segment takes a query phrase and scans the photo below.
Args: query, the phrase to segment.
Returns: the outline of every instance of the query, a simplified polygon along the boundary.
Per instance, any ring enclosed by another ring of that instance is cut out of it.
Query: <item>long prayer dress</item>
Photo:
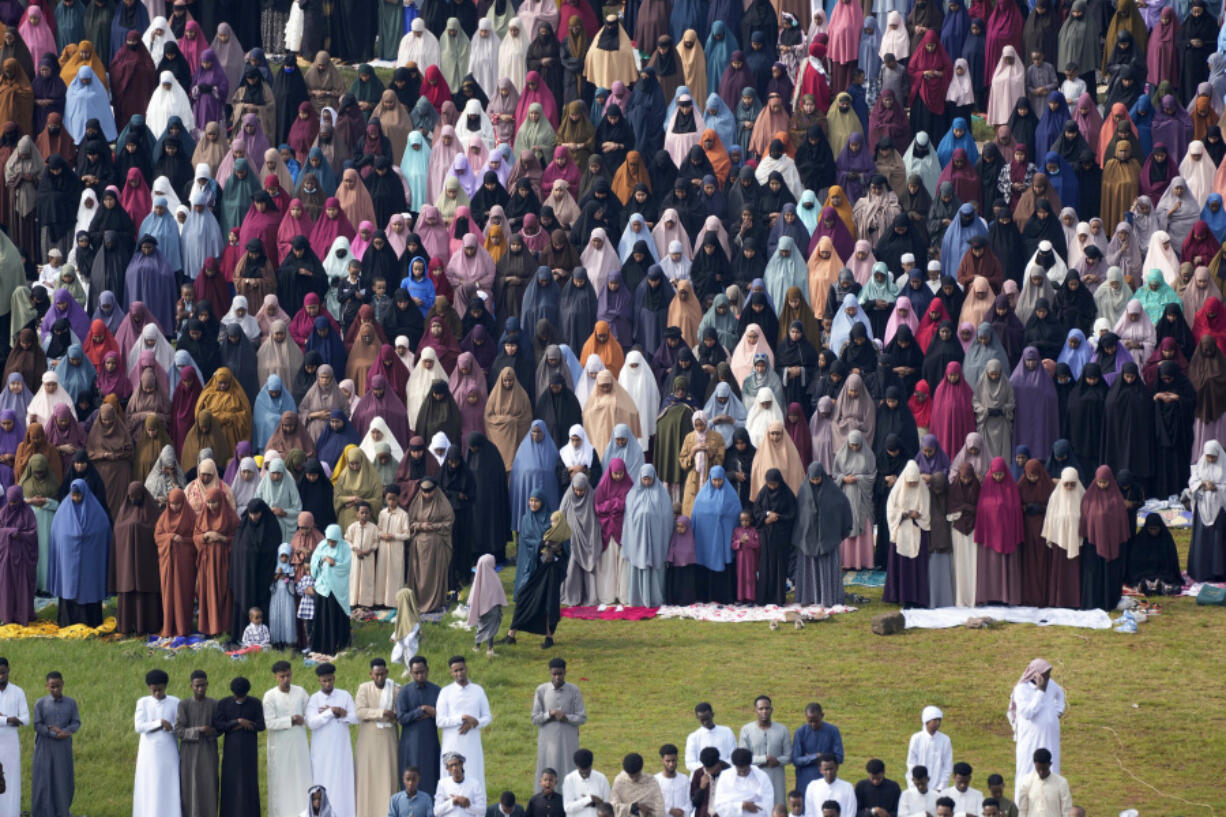
[[[383,814],[393,794],[400,789],[399,783],[396,721],[384,719],[384,711],[394,711],[398,687],[390,680],[386,680],[380,690],[373,681],[364,682],[358,688],[355,702],[359,727],[356,747],[357,773],[356,796],[356,813],[362,817]]]
[[[397,696],[395,709],[401,728],[399,748],[399,770],[402,776],[405,766],[414,766],[419,769],[421,778],[418,789],[433,796],[438,784],[439,768],[434,759],[441,755],[436,719],[422,710],[423,706],[435,707],[441,690],[439,686],[428,681],[420,684],[412,682],[403,686]]]
[[[177,742],[173,732],[163,729],[162,720],[173,724],[177,716],[179,698],[168,695],[159,700],[151,696],[140,697],[135,710],[135,730],[140,736],[136,765],[132,817],[162,817],[180,813],[179,756]]]
[[[215,715],[214,727],[225,736],[219,797],[221,813],[233,817],[261,817],[259,786],[260,780],[258,764],[258,735],[265,730],[264,709],[260,701],[249,695],[242,702],[231,696],[219,701]],[[238,722],[240,718],[251,721],[255,727],[254,731],[245,730]]]
[[[67,817],[75,791],[75,775],[73,759],[73,739],[70,735],[79,730],[81,723],[75,699],[63,696],[58,700],[48,695],[36,701],[33,722],[35,738],[32,768],[31,814]],[[71,734],[65,738],[56,738],[51,731],[51,727],[56,727]]]
[[[307,705],[306,722],[311,731],[310,752],[313,783],[325,787],[328,792],[328,798],[336,817],[355,817],[354,766],[350,727],[358,722],[354,700],[348,692],[335,687],[330,694],[319,690],[311,696]],[[342,716],[336,716],[330,707],[339,707],[346,713]]]
[[[758,604],[769,604],[782,605],[786,603],[786,584],[793,529],[797,513],[795,496],[785,482],[780,482],[778,488],[772,491],[768,485],[763,486],[754,502],[753,509],[754,520],[758,527],[759,536],[758,573],[756,600]],[[766,524],[767,514],[772,512],[779,516],[773,524]]]
[[[588,721],[582,695],[577,686],[567,682],[557,689],[551,681],[538,685],[534,695],[531,721],[538,729],[537,760],[535,778],[538,782],[544,769],[553,768],[559,778],[565,778],[575,767],[573,756],[579,748],[579,727]],[[564,712],[565,721],[559,721],[552,718],[550,714],[555,709]]]
[[[179,773],[183,808],[182,817],[212,817],[217,814],[218,800],[218,738],[216,734],[204,734],[203,729],[214,727],[218,704],[215,699],[208,698],[198,701],[193,697],[180,701],[175,722],[175,735],[180,742]]]
[[[268,733],[267,750],[268,809],[266,817],[299,817],[308,806],[307,790],[312,784],[310,752],[305,724],[292,725],[291,719],[294,714],[305,718],[309,697],[302,687],[291,685],[289,692],[282,692],[277,686],[271,689],[263,696],[263,716]]]

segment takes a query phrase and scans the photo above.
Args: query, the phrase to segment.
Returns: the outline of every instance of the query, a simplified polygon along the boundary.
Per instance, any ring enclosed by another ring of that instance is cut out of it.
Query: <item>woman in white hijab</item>
[[[526,74],[526,56],[529,43],[523,32],[524,28],[520,18],[517,16],[512,18],[508,24],[507,33],[500,41],[497,64],[498,75],[510,79],[518,92],[523,90]]]
[[[79,202],[74,235],[80,232],[88,232],[91,223],[98,210],[99,202],[97,193],[91,187],[85,187]],[[89,271],[85,271],[85,277],[88,277]]]
[[[498,77],[497,64],[500,51],[500,41],[489,18],[485,17],[479,20],[475,37],[470,41],[468,72],[472,74],[488,97],[492,97],[496,90]]]
[[[462,145],[469,145],[471,137],[477,135],[488,151],[494,147],[496,141],[491,121],[482,108],[479,100],[474,98],[468,100],[455,125],[456,137]],[[474,174],[478,166],[470,161]]]
[[[586,270],[593,289],[598,293],[603,292],[608,275],[621,267],[617,251],[612,245],[604,228],[598,227],[593,229],[587,245],[582,252],[580,257],[583,266]],[[641,214],[635,214],[641,219]]]
[[[892,53],[898,61],[906,60],[910,54],[910,38],[902,15],[897,10],[891,10],[887,16],[885,28],[877,54],[884,59],[885,54]]]
[[[1075,468],[1067,467],[1061,471],[1058,483],[1048,502],[1041,535],[1052,551],[1053,558],[1047,593],[1048,606],[1079,607],[1080,595],[1079,576],[1080,572],[1079,557],[1082,540],[1080,528],[1082,500],[1085,492]]]
[[[640,446],[646,451],[649,438],[655,433],[657,425],[657,415],[660,409],[661,398],[655,376],[641,352],[636,349],[628,353],[617,380],[629,394],[638,409],[640,421],[640,435],[638,439]]]
[[[1025,96],[1025,67],[1013,46],[1007,44],[1003,49],[991,80],[987,110],[987,122],[994,128],[1008,123],[1017,100]]]
[[[159,77],[159,84],[153,91],[146,110],[146,124],[155,138],[161,137],[171,116],[179,116],[185,129],[189,132],[195,131],[195,121],[191,103],[186,93],[170,71],[162,71]]]
[[[568,478],[572,478],[578,473],[586,473],[590,479],[593,475],[592,470],[592,462],[596,452],[588,437],[587,432],[581,424],[572,424],[568,431],[568,439],[558,450],[559,456],[563,465],[568,471]]]
[[[750,437],[750,442],[755,448],[759,447],[771,423],[776,422],[783,422],[784,418],[777,399],[772,390],[768,389],[762,389],[757,393],[754,404],[749,410],[745,425]]]
[[[599,355],[593,353],[589,356],[584,365],[583,374],[575,384],[575,394],[581,408],[585,405],[588,397],[595,390],[596,379],[601,371],[605,370],[605,366]]]
[[[426,28],[423,18],[419,17],[413,20],[409,33],[403,36],[398,47],[397,64],[404,65],[410,62],[414,62],[424,74],[426,67],[439,64],[441,57],[441,49],[437,38]]]
[[[427,347],[421,351],[421,356],[417,366],[413,369],[406,387],[406,407],[408,411],[408,416],[416,418],[421,406],[429,394],[432,384],[436,381],[448,382],[448,374],[439,360],[433,347]]]
[[[1142,267],[1147,275],[1149,270],[1157,269],[1162,272],[1165,282],[1172,287],[1176,287],[1176,283],[1179,279],[1179,270],[1180,262],[1174,247],[1177,246],[1172,236],[1160,228],[1150,236],[1147,252]]]
[[[1212,158],[1207,155],[1203,142],[1198,140],[1190,143],[1186,154],[1179,166],[1179,173],[1187,182],[1188,188],[1197,202],[1198,208],[1203,208],[1209,195],[1215,192],[1215,176],[1217,169]]]
[[[1167,233],[1174,248],[1181,249],[1185,240],[1195,224],[1199,220],[1202,207],[1190,190],[1187,181],[1181,176],[1176,176],[1171,182],[1156,205],[1159,229]],[[1176,261],[1175,279],[1167,277],[1167,283],[1179,290],[1182,286],[1177,286],[1175,281],[1178,276],[1178,261]]]
[[[54,410],[58,405],[63,404],[68,407],[75,419],[77,415],[73,401],[67,390],[61,387],[58,377],[54,371],[46,371],[42,376],[42,385],[27,408],[26,419],[26,426],[36,422],[46,427],[50,421]]]
[[[904,155],[905,170],[908,176],[914,174],[919,175],[930,195],[935,197],[942,168],[936,153],[936,147],[932,144],[930,135],[924,131],[920,131],[915,136]]]
[[[233,298],[230,309],[221,319],[222,335],[228,323],[237,323],[248,339],[254,343],[258,344],[260,339],[260,329],[258,321],[251,313],[249,309],[248,300],[245,296],[239,295]]]
[[[659,265],[668,280],[675,285],[678,281],[690,280],[691,261],[685,254],[682,241],[673,239],[668,246],[668,252],[659,260]]]
[[[1188,486],[1192,497],[1194,528],[1188,556],[1188,573],[1193,580],[1204,581],[1215,579],[1220,571],[1219,552],[1221,537],[1216,528],[1221,522],[1221,516],[1226,500],[1226,463],[1222,446],[1215,440],[1209,440],[1203,445],[1201,458],[1192,466]]]
[[[403,449],[391,431],[383,417],[377,415],[371,422],[366,434],[361,441],[360,448],[371,463],[377,462],[377,455],[376,446],[382,442],[389,446],[392,459],[398,463],[403,459],[404,453]]]
[[[452,93],[458,92],[462,79],[469,69],[470,40],[456,17],[448,19],[440,41],[440,56],[439,67]]]
[[[174,39],[173,35],[165,16],[155,16],[142,37],[144,44],[148,50],[155,66],[161,62],[163,55],[165,44]]]

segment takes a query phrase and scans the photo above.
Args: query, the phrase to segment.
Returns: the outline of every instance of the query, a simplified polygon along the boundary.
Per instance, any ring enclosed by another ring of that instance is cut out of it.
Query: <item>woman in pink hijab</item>
[[[296,236],[310,237],[314,227],[314,222],[306,212],[301,200],[296,198],[291,200],[277,230],[277,255],[278,263],[282,262],[291,250],[291,243]]]
[[[447,227],[437,207],[431,203],[423,206],[415,228],[423,247],[432,258],[440,258],[446,260],[450,255],[450,240]]]
[[[570,151],[562,145],[557,145],[554,150],[553,159],[543,172],[542,177],[542,186],[551,188],[555,180],[560,179],[567,181],[570,190],[578,190],[581,179],[580,171],[570,155]]]
[[[545,114],[555,131],[559,126],[560,122],[557,102],[552,93],[544,84],[540,74],[536,71],[529,71],[525,78],[525,86],[521,93],[517,104],[515,116],[516,128],[520,127],[526,119],[529,107],[534,103],[540,103]]]
[[[330,197],[325,200],[324,211],[321,215],[319,220],[315,223],[309,236],[311,247],[320,259],[325,259],[333,243],[337,237],[344,237],[351,241],[355,235],[355,229],[341,209],[339,200],[335,197]]]
[[[18,32],[21,39],[26,45],[30,53],[33,64],[38,67],[43,53],[49,53],[58,59],[58,50],[56,46],[55,38],[43,9],[36,5],[32,4],[26,8],[21,17],[18,27]]]
[[[996,457],[989,465],[987,475],[982,480],[973,539],[978,546],[977,559],[976,603],[1002,603],[1012,605],[1021,603],[1021,566],[1017,556],[1018,548],[1023,538],[1023,530],[1020,492],[1003,457]]]
[[[481,244],[476,234],[468,233],[463,238],[461,251],[453,255],[448,263],[446,275],[453,288],[458,288],[468,283],[474,283],[486,291],[491,291],[493,286],[495,265],[493,259]]]
[[[828,31],[829,41],[827,54],[831,64],[831,87],[844,90],[850,83],[851,74],[859,58],[860,41],[864,25],[864,14],[860,3],[855,0],[838,0],[834,7],[830,20]]]
[[[427,197],[430,202],[436,201],[442,192],[444,183],[456,157],[463,154],[463,149],[452,125],[445,125],[441,130],[431,149],[428,165],[427,184]]]

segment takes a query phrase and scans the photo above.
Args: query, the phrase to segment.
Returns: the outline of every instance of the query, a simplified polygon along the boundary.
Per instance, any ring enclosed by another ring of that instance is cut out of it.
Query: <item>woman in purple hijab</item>
[[[15,485],[6,488],[6,503],[0,510],[0,553],[4,554],[0,562],[0,599],[4,600],[0,607],[0,614],[5,622],[26,625],[34,616],[34,597],[39,550],[37,522],[33,510],[25,503],[22,487]]]
[[[87,440],[85,432],[67,404],[60,403],[52,411],[52,420],[45,425],[45,432],[48,443],[58,451],[61,459],[62,472],[67,473],[76,450],[84,448]],[[0,413],[0,431],[2,431],[3,413]],[[61,446],[66,446],[69,450],[65,451]],[[0,443],[1,450],[4,443]]]
[[[854,205],[867,191],[870,177],[876,173],[876,167],[870,152],[865,145],[864,135],[859,132],[853,132],[836,161],[838,174],[837,183],[846,191],[849,201]]]
[[[930,433],[923,436],[920,441],[920,449],[914,459],[919,467],[921,474],[931,474],[948,471],[951,463],[950,458],[942,448],[938,439],[935,434]]]
[[[25,434],[24,414],[20,415],[13,409],[0,410],[0,485],[7,489],[17,481],[13,471],[14,462],[18,447],[24,438]]]
[[[1041,364],[1040,355],[1035,346],[1026,346],[1022,353],[1021,359],[1011,374],[1010,382],[1015,394],[1015,409],[1013,429],[1013,447],[1025,445],[1033,452],[1047,452],[1060,436],[1059,409],[1059,399],[1053,381]]]
[[[33,394],[25,381],[24,376],[19,372],[15,371],[10,373],[0,395],[0,411],[12,409],[23,422],[28,412],[28,407],[33,398]]]
[[[483,370],[487,370],[497,356],[499,349],[493,338],[483,324],[476,324],[460,343],[460,351],[472,353]]]
[[[212,49],[206,49],[201,53],[200,64],[193,77],[190,95],[196,123],[205,123],[225,120],[225,105],[229,95],[229,82],[225,71]]]
[[[54,294],[51,307],[44,316],[41,325],[42,338],[44,342],[51,332],[51,328],[57,319],[64,318],[68,321],[72,331],[77,337],[78,341],[82,340],[88,335],[90,319],[81,306],[75,300],[66,288],[59,288]]]
[[[112,334],[117,333],[123,321],[124,313],[118,304],[115,296],[110,290],[102,292],[98,298],[98,306],[93,317],[103,322]]]
[[[625,348],[629,348],[633,335],[634,295],[625,284],[620,270],[612,270],[609,275],[605,287],[599,294],[596,321],[608,321],[613,335]]]
[[[146,235],[141,238],[138,252],[132,257],[125,274],[125,293],[130,304],[137,301],[144,303],[160,327],[175,327],[175,305],[178,293],[175,274],[166,258],[158,251],[156,238]],[[85,331],[88,331],[89,321],[82,310]]]
[[[847,263],[854,253],[855,240],[852,236],[847,226],[835,208],[828,205],[823,207],[819,214],[818,222],[809,241],[806,257],[811,257],[822,237],[829,236],[840,259]]]
[[[53,112],[63,115],[65,110],[67,88],[60,76],[60,67],[56,58],[52,54],[44,53],[40,59],[39,68],[31,79],[34,100],[40,101],[49,100],[50,104],[35,104],[33,115],[33,134],[37,136],[43,132],[48,116]],[[49,74],[45,77],[41,70],[43,66],[49,67]]]
[[[741,100],[742,90],[747,87],[756,88],[756,81],[745,60],[744,50],[737,50],[732,52],[729,63],[719,81],[719,95],[728,106],[734,110]]]
[[[1162,98],[1158,109],[1154,114],[1151,126],[1152,144],[1165,143],[1170,156],[1182,158],[1186,153],[1193,136],[1193,126],[1188,111],[1180,105],[1173,95],[1168,94]]]

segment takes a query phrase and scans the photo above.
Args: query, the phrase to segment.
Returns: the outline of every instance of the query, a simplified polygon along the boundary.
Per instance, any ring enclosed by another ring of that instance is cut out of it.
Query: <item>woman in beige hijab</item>
[[[292,383],[295,375],[303,364],[303,352],[288,334],[287,323],[277,319],[270,324],[271,331],[268,337],[260,346],[257,352],[258,380],[262,383],[267,381],[269,375],[275,374],[279,376],[283,383]]]
[[[374,468],[357,445],[348,445],[342,455],[343,465],[339,462],[332,476],[333,488],[333,504],[338,523],[345,531],[357,518],[357,506],[363,501],[370,505],[372,519],[377,519],[382,506],[382,484]]]
[[[517,448],[527,433],[532,421],[532,408],[526,392],[516,379],[513,368],[507,366],[499,373],[498,380],[486,403],[484,416],[486,435],[501,454],[506,470],[510,471]]]
[[[994,309],[995,299],[987,278],[980,276],[975,276],[966,290],[966,297],[958,320],[959,326],[963,323],[969,323],[975,327],[988,320]]]
[[[597,452],[603,452],[611,441],[614,427],[619,424],[624,423],[629,426],[635,438],[640,435],[640,420],[638,410],[626,389],[619,384],[610,371],[606,369],[597,375],[595,388],[586,401],[583,411],[583,425],[591,444]]]
[[[384,91],[377,106],[370,116],[379,118],[384,135],[390,140],[394,156],[398,157],[403,155],[406,147],[409,131],[413,129],[409,113],[399,101],[394,91],[389,88]]]
[[[873,442],[876,417],[876,408],[861,375],[853,372],[847,378],[837,398],[832,421],[832,431],[833,449],[837,453],[854,431],[862,432],[871,446]]]
[[[687,280],[680,280],[676,286],[676,293],[670,303],[667,318],[667,326],[678,327],[681,331],[685,345],[692,347],[698,343],[697,328],[703,317],[701,305],[694,291],[691,281]]]
[[[684,437],[679,455],[679,462],[686,472],[682,502],[682,515],[691,515],[695,498],[702,485],[706,483],[711,468],[721,465],[724,461],[725,449],[722,436],[711,428],[706,413],[700,410],[694,412],[690,418],[694,429]]]
[[[707,97],[708,80],[706,69],[706,59],[702,44],[696,31],[692,28],[686,30],[677,49],[677,53],[681,62],[685,84],[689,89],[692,97],[704,105]]]
[[[419,489],[408,507],[409,529],[409,572],[421,612],[430,612],[445,606],[452,549],[452,530],[455,519],[453,508],[433,477],[425,477],[419,484]]]
[[[785,482],[794,493],[798,491],[805,476],[805,469],[796,446],[786,432],[783,421],[774,421],[768,427],[766,435],[754,456],[750,478],[750,496],[755,499],[766,481],[766,473],[773,468],[779,469],[783,476]]]
[[[839,273],[845,263],[839,256],[830,237],[822,236],[818,241],[816,248],[808,260],[809,294],[809,302],[816,317],[821,320],[825,312],[827,298],[831,287],[837,282]]]

